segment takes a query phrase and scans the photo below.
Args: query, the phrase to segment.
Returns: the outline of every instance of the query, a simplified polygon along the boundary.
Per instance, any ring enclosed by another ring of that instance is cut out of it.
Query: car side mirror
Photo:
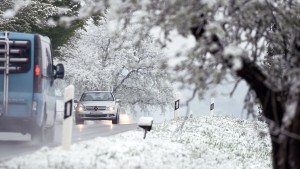
[[[54,79],[60,78],[60,79],[64,78],[64,68],[63,64],[60,63],[55,66],[55,72],[56,70],[54,77],[56,78]]]
[[[144,136],[144,140],[146,137],[147,131],[150,131],[152,129],[153,119],[152,117],[142,117],[139,119],[138,126],[144,129],[145,131]]]

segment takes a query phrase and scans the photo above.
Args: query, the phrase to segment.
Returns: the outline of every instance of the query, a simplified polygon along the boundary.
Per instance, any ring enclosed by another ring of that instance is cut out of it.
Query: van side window
[[[49,48],[46,49],[47,61],[47,75],[48,77],[52,77],[53,76],[52,63],[51,54],[49,50]]]

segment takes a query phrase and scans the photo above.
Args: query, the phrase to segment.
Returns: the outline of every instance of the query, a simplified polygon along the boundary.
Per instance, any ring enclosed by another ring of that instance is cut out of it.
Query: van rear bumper
[[[0,116],[0,132],[16,132],[24,134],[29,133],[31,132],[29,131],[33,131],[34,127],[36,126],[35,122],[32,118],[28,118],[6,117]]]

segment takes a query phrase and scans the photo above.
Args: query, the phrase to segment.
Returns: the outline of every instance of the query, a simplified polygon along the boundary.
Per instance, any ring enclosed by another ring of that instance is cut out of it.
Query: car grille
[[[106,106],[86,106],[86,110],[95,110],[93,111],[102,110],[106,110]]]

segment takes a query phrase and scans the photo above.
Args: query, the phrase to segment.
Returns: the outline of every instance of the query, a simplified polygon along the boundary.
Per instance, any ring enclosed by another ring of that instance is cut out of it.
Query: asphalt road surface
[[[91,139],[98,137],[104,137],[136,129],[137,125],[130,122],[130,120],[125,118],[125,121],[121,122],[121,124],[111,124],[111,121],[86,121],[84,125],[74,125],[72,135],[72,143],[78,142]],[[38,150],[42,147],[29,142],[30,138],[30,134],[24,135],[17,133],[0,133],[0,162],[7,160],[14,157],[19,156],[33,152]],[[55,129],[55,140],[53,144],[49,145],[51,147],[61,146],[61,139],[62,127],[61,123],[57,123]]]

